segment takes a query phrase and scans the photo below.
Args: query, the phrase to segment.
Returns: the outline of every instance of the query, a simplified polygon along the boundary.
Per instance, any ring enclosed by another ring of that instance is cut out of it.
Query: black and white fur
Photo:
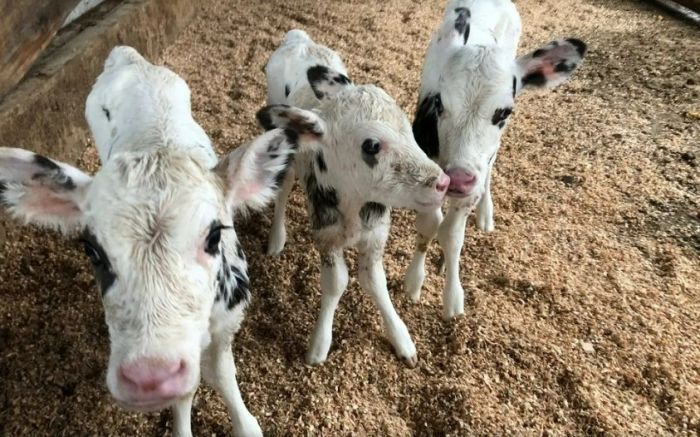
[[[412,300],[418,301],[425,276],[424,263],[428,244],[436,234],[443,250],[446,279],[443,295],[443,316],[450,318],[463,313],[464,292],[459,278],[459,259],[468,215],[476,208],[476,227],[488,232],[494,229],[492,200],[490,186],[491,174],[502,135],[514,107],[516,96],[526,90],[556,86],[565,81],[581,63],[587,48],[582,41],[571,38],[554,41],[524,56],[516,57],[521,28],[520,16],[511,0],[453,0],[448,3],[441,26],[431,40],[425,59],[413,132],[421,148],[442,167],[451,178],[447,216],[443,219],[442,210],[417,214],[418,239],[413,259],[405,278],[406,292]]]
[[[321,255],[321,311],[312,336],[306,359],[309,364],[317,364],[326,360],[331,343],[334,312],[348,282],[348,273],[343,254],[343,248],[356,246],[359,254],[359,281],[363,289],[369,293],[381,312],[389,339],[399,357],[410,365],[416,364],[416,349],[405,325],[396,312],[390,300],[381,258],[389,231],[391,207],[406,207],[424,211],[435,210],[442,202],[447,186],[447,178],[436,164],[423,153],[414,140],[408,119],[393,99],[377,86],[352,84],[338,55],[326,47],[316,44],[301,30],[292,30],[286,35],[282,44],[273,54],[266,68],[269,106],[258,113],[259,120],[265,128],[283,127],[304,122],[292,105],[312,110],[324,127],[319,141],[323,144],[322,150],[315,152],[302,152],[295,156],[294,172],[288,173],[277,201],[268,251],[273,255],[282,250],[286,237],[284,229],[284,215],[287,198],[297,174],[307,197],[311,228],[315,244]]]
[[[233,225],[235,211],[264,206],[275,194],[297,148],[299,135],[317,135],[318,126],[308,125],[271,130],[218,160],[205,134],[190,114],[189,88],[181,78],[168,69],[152,65],[130,47],[117,47],[112,51],[88,98],[87,117],[103,164],[93,177],[74,167],[21,149],[0,148],[0,204],[19,220],[80,235],[96,274],[110,335],[110,352],[106,383],[115,401],[129,409],[148,411],[173,407],[175,436],[191,436],[190,411],[195,392],[202,377],[222,395],[230,413],[235,436],[263,435],[258,423],[245,406],[237,382],[231,340],[240,327],[250,297],[246,261]]]

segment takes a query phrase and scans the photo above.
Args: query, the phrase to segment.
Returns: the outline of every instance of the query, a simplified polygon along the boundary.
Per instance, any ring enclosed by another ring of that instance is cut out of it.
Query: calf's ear
[[[0,205],[9,211],[11,215],[25,222],[60,230],[65,233],[77,230],[82,226],[83,213],[81,209],[87,189],[91,182],[91,177],[78,169],[62,162],[55,161],[38,154],[23,149],[11,148],[0,148]]]
[[[261,126],[267,130],[278,128],[290,129],[298,134],[300,138],[300,143],[303,147],[307,146],[315,147],[323,136],[326,130],[325,122],[314,112],[291,106],[282,104],[265,106],[257,112],[256,117]]]
[[[352,83],[346,75],[322,65],[317,65],[307,69],[307,79],[316,97],[320,100],[322,100],[334,97],[337,93],[346,87],[352,86]]]
[[[276,194],[284,179],[288,168],[293,163],[293,156],[297,149],[298,134],[293,129],[273,129],[261,135],[248,144],[238,147],[218,163],[214,170],[225,182],[225,196],[228,208],[232,210],[260,209],[268,204]]]
[[[587,51],[587,46],[583,41],[572,38],[554,41],[528,54],[517,59],[517,69],[520,80],[517,92],[528,89],[535,88],[555,87],[567,80],[581,63]]]

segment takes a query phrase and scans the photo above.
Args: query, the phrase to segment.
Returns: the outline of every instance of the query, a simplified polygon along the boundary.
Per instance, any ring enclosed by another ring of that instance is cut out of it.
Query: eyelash
[[[232,229],[232,226],[227,226],[221,225],[211,229],[205,240],[205,251],[208,253],[213,254],[217,252],[221,239],[221,230]]]

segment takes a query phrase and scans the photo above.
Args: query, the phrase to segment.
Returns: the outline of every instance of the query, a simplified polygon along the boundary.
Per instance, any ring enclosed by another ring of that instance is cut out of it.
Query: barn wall
[[[23,77],[53,38],[69,14],[81,0],[0,0],[0,66],[0,98],[12,90]]]
[[[26,148],[66,162],[74,163],[84,150],[89,137],[84,115],[84,103],[94,81],[101,70],[104,60],[109,52],[115,45],[124,44],[134,46],[148,58],[157,59],[160,53],[190,21],[196,10],[195,2],[188,0],[108,0],[95,9],[61,31],[47,51],[46,56],[42,57],[28,75],[0,104],[0,131],[2,135],[1,146]],[[5,241],[6,230],[10,224],[7,214],[0,212],[0,245]]]

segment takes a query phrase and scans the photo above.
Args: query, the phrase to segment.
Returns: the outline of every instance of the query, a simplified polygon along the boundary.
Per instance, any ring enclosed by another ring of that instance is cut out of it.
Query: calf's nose
[[[120,365],[119,376],[123,384],[127,386],[137,400],[143,397],[148,399],[177,397],[183,394],[186,389],[187,370],[185,362],[179,359],[175,360],[168,360],[148,358],[143,358],[133,362]]]
[[[446,192],[450,184],[450,177],[448,176],[444,173],[443,172],[439,178],[438,178],[435,189],[440,193]]]
[[[468,195],[472,190],[476,184],[477,178],[474,174],[472,174],[461,168],[454,168],[446,171],[446,173],[449,178],[449,185],[447,195],[455,197],[463,197]]]

